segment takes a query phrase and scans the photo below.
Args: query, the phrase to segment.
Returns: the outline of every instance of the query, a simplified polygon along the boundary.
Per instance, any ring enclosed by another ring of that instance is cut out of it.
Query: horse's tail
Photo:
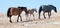
[[[40,14],[42,10],[42,5],[39,9],[39,17],[40,19]]]
[[[11,16],[9,15],[10,13],[10,9],[12,8],[8,8],[7,15],[7,17]]]

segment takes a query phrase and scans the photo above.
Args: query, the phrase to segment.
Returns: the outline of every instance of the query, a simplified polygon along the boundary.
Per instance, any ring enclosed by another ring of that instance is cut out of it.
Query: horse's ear
[[[20,7],[18,6],[18,8],[22,8]]]

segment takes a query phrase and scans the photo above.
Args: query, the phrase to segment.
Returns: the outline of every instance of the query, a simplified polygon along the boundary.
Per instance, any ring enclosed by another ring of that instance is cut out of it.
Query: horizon
[[[59,5],[60,0],[37,0],[39,1],[35,0],[0,0],[0,12],[2,13],[4,13],[2,12],[7,13],[8,8],[10,7],[14,7],[23,6],[28,8],[29,9],[36,8],[38,12],[40,6],[43,5],[50,5],[48,4],[56,6],[57,10],[60,11],[60,3]]]

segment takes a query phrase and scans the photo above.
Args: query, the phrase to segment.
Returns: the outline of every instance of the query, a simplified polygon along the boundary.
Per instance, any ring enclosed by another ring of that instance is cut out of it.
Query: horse
[[[8,18],[9,16],[10,20],[9,19],[10,23],[12,23],[11,18],[14,14],[15,16],[18,15],[17,22],[18,22],[20,16],[21,22],[22,20],[22,19],[20,15],[22,11],[25,11],[27,14],[27,7],[19,7],[19,5],[16,9],[16,7],[12,7],[8,8],[7,15]]]
[[[40,20],[40,15],[41,11],[43,11],[43,15],[46,20],[45,13],[46,12],[47,12],[50,19],[51,13],[52,12],[50,11],[55,10],[53,11],[57,13],[57,10],[55,6],[51,5],[41,5],[39,9],[39,18]]]
[[[32,14],[34,16],[33,14],[35,10],[36,13],[37,11],[34,7],[33,9],[29,10],[31,9],[27,10],[29,12],[27,13],[31,15]]]

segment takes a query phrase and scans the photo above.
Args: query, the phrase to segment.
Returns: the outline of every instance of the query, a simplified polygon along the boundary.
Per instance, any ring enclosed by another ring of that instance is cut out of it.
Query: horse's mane
[[[20,8],[23,9],[28,7],[22,7],[18,6],[17,8]]]

